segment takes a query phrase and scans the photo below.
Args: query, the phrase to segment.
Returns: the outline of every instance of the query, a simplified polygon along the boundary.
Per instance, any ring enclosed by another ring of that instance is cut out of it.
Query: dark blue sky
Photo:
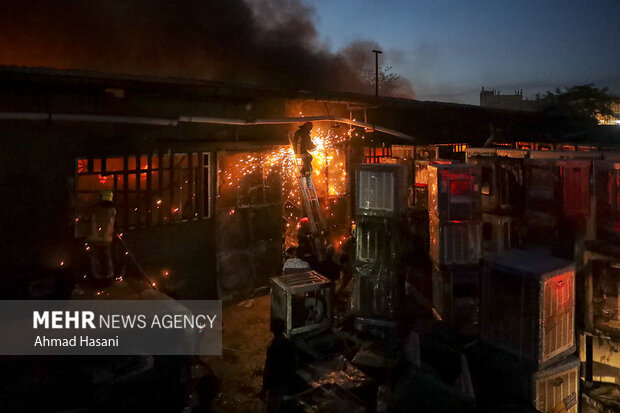
[[[394,72],[410,79],[418,99],[478,104],[480,87],[499,89],[503,93],[513,93],[513,89],[523,89],[526,99],[550,89],[578,84],[593,83],[599,87],[607,86],[616,94],[620,94],[620,0],[469,0],[307,0],[306,4],[314,8],[316,16],[315,24],[321,39],[335,52],[358,38],[373,40],[380,44],[384,52],[381,63],[391,65]]]

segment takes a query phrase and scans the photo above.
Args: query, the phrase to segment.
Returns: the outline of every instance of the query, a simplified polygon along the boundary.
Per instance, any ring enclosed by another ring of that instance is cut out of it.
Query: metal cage
[[[300,334],[324,330],[331,326],[333,314],[332,302],[333,284],[329,279],[313,271],[300,274],[283,275],[271,278],[271,318],[277,317],[285,321],[285,334],[289,337]]]

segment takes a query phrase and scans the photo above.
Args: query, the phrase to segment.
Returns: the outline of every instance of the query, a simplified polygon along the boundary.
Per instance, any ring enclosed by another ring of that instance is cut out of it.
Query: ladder
[[[318,197],[312,180],[312,176],[307,177],[302,172],[302,160],[295,155],[295,163],[297,167],[297,178],[303,203],[305,213],[309,220],[311,231],[313,235],[313,240],[312,245],[315,256],[320,260],[324,259],[325,248],[327,244],[327,228]]]

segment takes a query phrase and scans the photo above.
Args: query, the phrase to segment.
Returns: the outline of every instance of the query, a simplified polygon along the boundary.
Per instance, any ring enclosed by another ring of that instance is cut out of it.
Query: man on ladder
[[[291,144],[295,153],[296,160],[295,161],[299,171],[298,178],[299,185],[304,207],[307,217],[301,220],[306,222],[307,230],[312,248],[312,254],[317,262],[323,259],[326,242],[326,227],[322,213],[321,208],[312,180],[312,161],[313,157],[310,153],[315,147],[310,135],[313,126],[311,122],[306,122],[296,131],[291,140]]]
[[[312,161],[313,157],[310,153],[311,150],[315,149],[315,146],[311,139],[310,132],[313,126],[311,122],[307,122],[300,126],[293,136],[292,143],[296,157],[300,159],[302,163],[300,171],[306,178],[308,187],[312,185],[311,177],[312,169]]]

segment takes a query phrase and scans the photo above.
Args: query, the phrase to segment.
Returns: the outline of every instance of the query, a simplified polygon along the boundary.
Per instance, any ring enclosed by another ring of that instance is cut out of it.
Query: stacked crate
[[[574,259],[574,245],[576,241],[585,231],[586,220],[590,214],[590,179],[591,161],[587,160],[564,159],[529,159],[526,163],[526,200],[525,219],[527,223],[526,240],[528,249],[537,250],[570,259]]]
[[[580,350],[581,360],[584,364],[584,378],[590,388],[599,388],[606,383],[620,383],[620,361],[617,344],[620,339],[620,165],[618,153],[603,152],[602,157],[607,160],[596,160],[593,164],[593,212],[588,229],[588,239],[584,244],[582,259],[584,281],[583,295],[585,327],[582,333]],[[584,401],[593,401],[589,397],[594,395],[584,395]]]
[[[454,163],[454,161],[448,160],[415,160],[414,165],[414,209],[428,211],[428,165],[441,165]]]
[[[406,158],[407,152],[395,146],[394,144],[391,149],[394,151],[396,147],[397,154],[401,156],[391,156],[382,158],[380,163],[388,165],[403,165],[404,167],[403,171],[406,171],[405,178],[406,183],[407,205],[409,207],[414,207],[415,202],[414,177],[414,162],[413,158]],[[414,152],[412,148],[411,153]]]
[[[481,289],[481,311],[480,338],[487,344],[518,357],[522,366],[527,366],[532,375],[533,393],[532,397],[535,407],[543,411],[565,407],[560,411],[578,412],[578,363],[573,355],[576,349],[575,328],[575,267],[573,262],[561,259],[515,249],[485,256],[483,265]]]
[[[535,365],[523,361],[511,354],[486,346],[481,346],[478,361],[481,374],[478,378],[484,389],[476,395],[481,399],[485,399],[486,411],[519,412],[524,411],[578,413],[579,407],[580,360],[577,356],[571,355],[546,368],[538,369]],[[520,403],[529,401],[532,409],[527,409]],[[520,408],[515,410],[517,404]],[[510,410],[505,408],[511,406]]]
[[[494,152],[483,152],[479,150],[468,150],[468,163],[481,167],[481,192],[482,218],[483,222],[482,229],[483,249],[485,254],[499,252],[507,249],[520,247],[521,229],[521,217],[524,207],[523,167],[525,162],[522,158],[499,156]]]
[[[595,184],[596,214],[596,239],[601,239],[616,244],[620,244],[620,162],[612,161],[596,161],[595,166],[594,178]]]
[[[429,243],[429,254],[433,263],[432,280],[433,289],[432,293],[434,306],[444,319],[453,320],[455,314],[463,315],[463,321],[475,321],[478,291],[478,265],[482,254],[481,243],[481,212],[480,185],[481,171],[479,167],[462,164],[436,164],[428,166]]]

